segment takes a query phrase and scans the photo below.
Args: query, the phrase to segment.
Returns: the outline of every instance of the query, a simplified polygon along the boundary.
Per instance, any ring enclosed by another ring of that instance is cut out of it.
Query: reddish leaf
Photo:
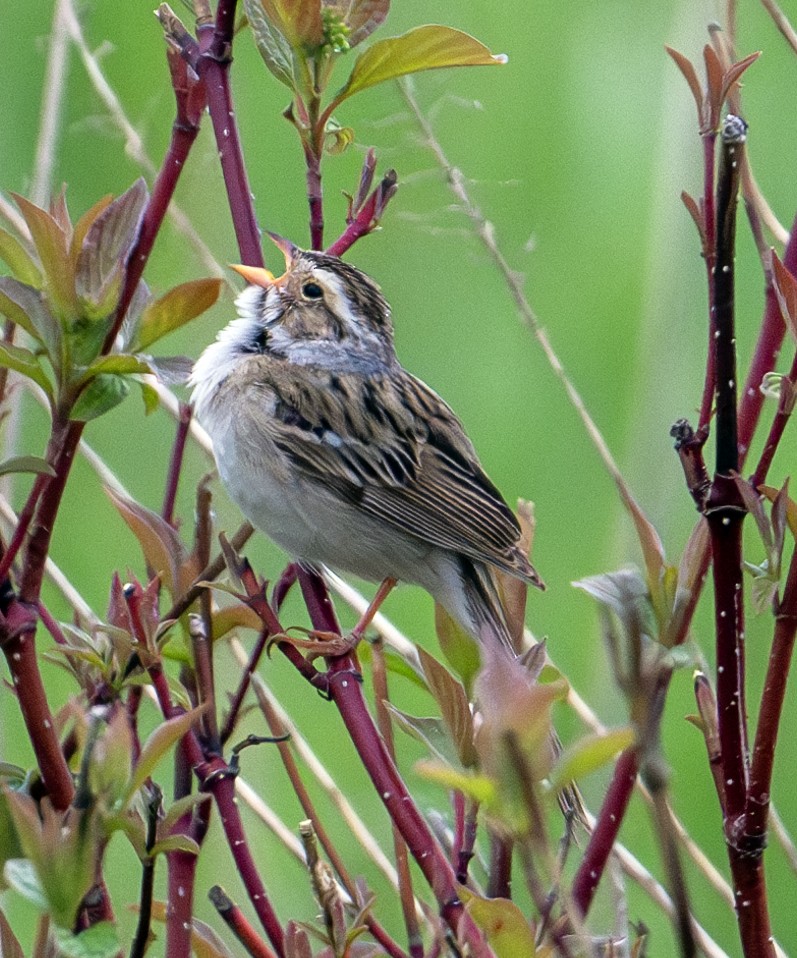
[[[705,228],[703,212],[699,203],[686,191],[682,191],[681,198],[685,206],[697,228],[701,241],[701,245],[705,247]]]
[[[665,50],[674,61],[687,82],[691,91],[696,104],[699,123],[702,118],[703,91],[694,66],[687,57],[669,46],[665,46]]]
[[[76,292],[87,307],[91,318],[100,318],[110,315],[117,304],[128,256],[137,238],[144,209],[148,199],[148,193],[144,179],[139,179],[133,186],[106,207],[94,220],[89,227],[77,258],[76,279]]]
[[[138,503],[119,494],[106,486],[107,494],[139,542],[146,560],[155,572],[162,577],[167,588],[174,595],[176,589],[180,588],[180,569],[186,558],[186,550],[176,531],[157,514]]]
[[[70,245],[70,255],[76,268],[77,266],[77,261],[84,241],[89,229],[93,224],[101,213],[109,206],[113,199],[113,195],[109,194],[95,203],[88,211],[81,216],[74,228],[72,239]]]
[[[56,310],[67,317],[73,318],[77,316],[78,310],[77,298],[75,292],[75,274],[68,253],[68,239],[64,232],[50,214],[23,197],[16,194],[12,194],[30,231],[42,268],[46,288],[51,297]]]
[[[775,292],[782,315],[792,335],[797,338],[797,280],[783,264],[773,249],[771,253],[773,287]]]
[[[723,77],[720,102],[723,102],[729,95],[734,84],[738,83],[742,75],[760,56],[760,50],[731,65],[725,73]]]
[[[378,41],[358,57],[347,83],[334,99],[330,111],[345,99],[362,90],[397,77],[424,70],[457,66],[500,65],[506,62],[506,56],[491,54],[487,47],[470,35],[449,27],[434,25],[426,25],[415,28],[400,36]]]
[[[4,913],[0,910],[0,954],[5,958],[25,958],[24,952],[18,940],[14,934],[6,918]]]
[[[322,0],[324,9],[329,9],[337,13],[349,28],[350,32],[348,38],[349,46],[354,47],[363,41],[383,23],[387,16],[391,0]]]

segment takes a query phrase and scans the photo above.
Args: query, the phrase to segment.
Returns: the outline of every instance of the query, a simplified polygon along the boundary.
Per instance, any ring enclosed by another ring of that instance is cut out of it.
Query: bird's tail
[[[515,647],[492,568],[461,554],[459,558],[462,584],[464,590],[465,604],[470,621],[464,624],[483,642],[501,647],[515,656],[520,650]]]

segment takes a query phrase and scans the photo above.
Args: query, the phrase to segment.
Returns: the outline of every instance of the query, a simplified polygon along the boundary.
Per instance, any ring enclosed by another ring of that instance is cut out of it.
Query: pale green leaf
[[[518,906],[510,900],[501,898],[488,899],[480,897],[468,889],[461,886],[460,895],[467,911],[475,923],[484,933],[488,944],[497,958],[532,958],[537,952],[534,935],[528,921]]]
[[[15,371],[37,383],[52,400],[53,394],[52,385],[42,367],[37,356],[29,350],[9,343],[0,343],[0,366],[4,366]]]
[[[267,67],[274,76],[291,90],[295,89],[293,73],[293,56],[290,45],[285,38],[270,22],[265,14],[260,0],[244,0],[244,5],[257,47]]]
[[[621,728],[606,732],[586,735],[563,752],[555,762],[550,774],[551,787],[557,792],[610,763],[618,753],[632,745],[636,737],[632,728]]]
[[[458,66],[499,65],[506,62],[506,57],[491,54],[487,47],[470,35],[449,27],[437,25],[425,25],[413,29],[402,35],[378,41],[358,57],[348,81],[335,98],[333,107],[345,99],[363,90],[388,80],[419,71]]]
[[[202,712],[203,708],[196,708],[179,715],[159,724],[151,734],[143,746],[137,764],[127,788],[125,798],[125,805],[151,774],[156,766],[171,749],[191,728],[198,719]]]
[[[92,925],[88,928],[76,935],[66,928],[55,928],[54,932],[60,955],[64,958],[114,958],[120,952],[120,943],[116,927],[112,922],[104,921]]]
[[[37,874],[35,867],[29,859],[11,859],[5,862],[3,873],[6,883],[24,898],[43,911],[47,910],[48,904]]]
[[[133,374],[153,374],[153,369],[146,357],[135,356],[128,354],[113,354],[99,357],[90,364],[81,380],[85,382],[100,374],[128,375]]]
[[[41,287],[42,277],[40,270],[33,257],[20,240],[7,231],[0,228],[0,257],[8,266],[16,279],[37,289]]]
[[[188,835],[176,833],[167,836],[155,843],[151,850],[152,857],[159,855],[177,851],[183,852],[194,855],[198,855],[200,850],[198,843]]]
[[[0,475],[4,475],[14,473],[33,473],[54,476],[56,472],[49,463],[41,457],[31,455],[27,456],[18,456],[12,457],[0,463]]]
[[[496,789],[494,781],[486,776],[474,773],[462,772],[434,760],[417,762],[414,769],[421,777],[434,782],[448,789],[453,789],[461,792],[481,804],[488,806],[496,800]]]
[[[385,705],[397,727],[426,746],[432,754],[442,762],[457,769],[461,765],[459,756],[449,733],[443,720],[437,717],[418,717],[412,716],[398,709],[387,701]]]
[[[40,291],[33,287],[11,277],[0,277],[0,311],[36,339],[43,344],[54,366],[58,366],[61,357],[62,335],[60,323],[52,314]]]

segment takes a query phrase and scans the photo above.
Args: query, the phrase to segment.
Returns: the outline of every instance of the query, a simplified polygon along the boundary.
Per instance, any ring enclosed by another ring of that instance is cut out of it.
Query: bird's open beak
[[[295,244],[273,232],[266,233],[284,255],[286,263],[286,273],[276,279],[271,271],[262,267],[258,267],[236,264],[229,264],[231,268],[241,275],[249,284],[268,288],[275,285],[279,286],[285,278],[300,250]]]
[[[267,288],[274,284],[275,278],[269,270],[262,267],[256,267],[238,264],[230,264],[230,268],[237,272],[250,284]]]

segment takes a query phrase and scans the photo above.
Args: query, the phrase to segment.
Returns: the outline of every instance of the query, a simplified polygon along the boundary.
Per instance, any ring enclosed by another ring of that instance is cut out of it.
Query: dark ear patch
[[[268,332],[264,326],[260,326],[254,335],[242,348],[242,352],[253,354],[264,354],[268,349]]]

